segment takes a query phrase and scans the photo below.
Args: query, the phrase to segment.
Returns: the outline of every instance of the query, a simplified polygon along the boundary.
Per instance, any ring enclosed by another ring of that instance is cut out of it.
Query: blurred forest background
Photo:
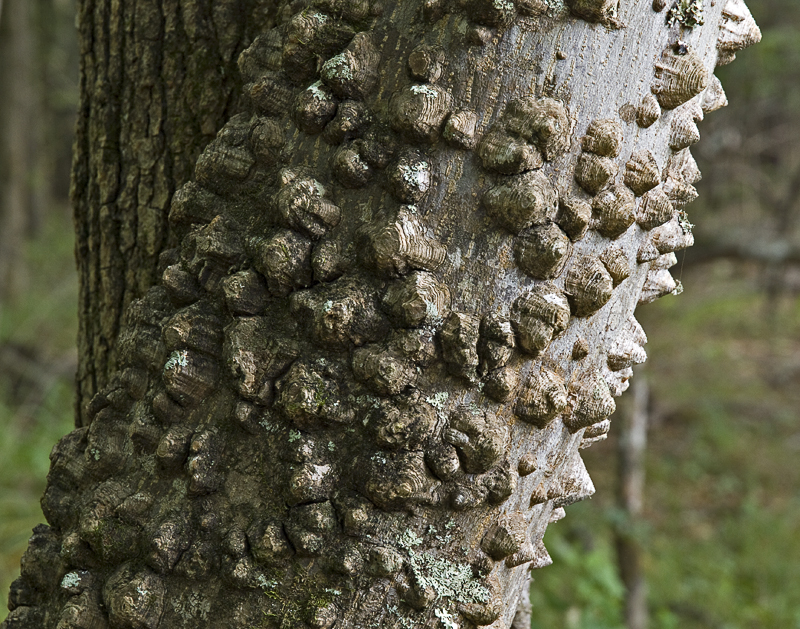
[[[800,629],[800,374],[800,4],[795,0],[748,0],[763,33],[762,43],[739,54],[736,63],[717,69],[731,104],[701,124],[702,141],[693,149],[704,178],[697,186],[701,196],[689,209],[697,243],[673,270],[687,289],[680,298],[667,297],[636,312],[649,336],[648,361],[636,374],[650,384],[644,517],[634,522],[616,504],[619,421],[615,421],[609,439],[583,452],[598,491],[594,500],[568,507],[566,519],[551,526],[544,540],[556,564],[533,574],[534,628],[601,629],[624,628],[625,591],[617,569],[614,537],[621,535],[644,548],[643,563],[651,628]],[[72,225],[68,198],[71,139],[77,100],[77,46],[74,33],[74,0],[3,0],[0,21],[0,316],[0,590],[5,597],[32,527],[44,519],[37,502],[43,491],[51,445],[72,427],[72,385],[75,363],[77,278],[74,270]],[[617,414],[629,412],[631,394],[624,397]]]

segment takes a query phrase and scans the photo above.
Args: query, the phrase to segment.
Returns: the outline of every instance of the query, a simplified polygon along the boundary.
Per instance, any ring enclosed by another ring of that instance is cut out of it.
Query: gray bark
[[[644,360],[644,334],[632,315],[635,306],[677,288],[667,271],[675,249],[692,241],[677,211],[693,196],[696,174],[685,141],[703,102],[718,53],[730,55],[721,32],[723,4],[706,8],[706,26],[690,30],[643,5],[575,0],[569,3],[505,2],[373,4],[355,1],[287,4],[276,28],[263,34],[240,58],[246,109],[226,124],[197,160],[194,178],[170,201],[169,226],[182,240],[160,256],[160,282],[127,308],[114,376],[85,409],[82,424],[55,447],[43,508],[50,526],[37,527],[11,595],[10,627],[510,627],[519,606],[524,617],[528,571],[551,563],[541,540],[547,524],[563,516],[563,507],[595,491],[577,450],[605,436],[615,397],[626,388],[632,364]],[[103,166],[117,182],[116,156]],[[75,195],[84,194],[78,167]]]

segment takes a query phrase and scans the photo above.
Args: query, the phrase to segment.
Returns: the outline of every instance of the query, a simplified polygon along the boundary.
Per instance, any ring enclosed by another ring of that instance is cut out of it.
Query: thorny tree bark
[[[8,627],[497,627],[525,624],[528,571],[550,563],[541,536],[568,504],[594,492],[578,451],[606,435],[609,417],[647,340],[632,315],[635,306],[678,288],[667,269],[692,238],[682,213],[699,175],[687,147],[699,138],[695,122],[726,100],[711,70],[760,35],[740,0],[706,6],[702,28],[691,11],[608,0],[372,3],[366,0],[316,0],[283,5],[274,28],[263,32],[238,59],[244,86],[242,112],[229,120],[196,162],[194,178],[171,198],[168,222],[175,241],[162,236],[176,164],[159,91],[173,86],[170,55],[148,53],[169,22],[139,2],[136,22],[157,27],[119,50],[127,4],[83,3],[84,52],[100,70],[84,73],[84,92],[98,85],[114,97],[85,108],[75,180],[83,287],[84,345],[114,337],[114,324],[92,318],[161,278],[127,308],[112,378],[84,409],[80,427],[57,443],[42,507],[50,525],[37,527],[11,593]],[[212,100],[218,85],[202,90],[193,78],[184,88]],[[140,90],[121,78],[123,70],[144,81]],[[187,136],[197,147],[205,128]],[[105,290],[93,304],[90,287]],[[92,379],[89,359],[80,379]]]

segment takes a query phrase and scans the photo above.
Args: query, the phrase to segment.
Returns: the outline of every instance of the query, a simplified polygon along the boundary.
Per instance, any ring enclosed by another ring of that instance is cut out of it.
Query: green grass
[[[555,627],[567,629],[623,629],[622,616],[624,589],[617,575],[609,536],[597,534],[592,528],[598,525],[605,528],[606,523],[586,521],[578,514],[586,508],[582,505],[569,508],[569,517],[581,521],[572,526],[559,522],[550,526],[545,536],[545,544],[554,562],[553,566],[534,572],[531,591],[532,615],[532,629],[549,629]],[[592,520],[597,515],[591,512]]]

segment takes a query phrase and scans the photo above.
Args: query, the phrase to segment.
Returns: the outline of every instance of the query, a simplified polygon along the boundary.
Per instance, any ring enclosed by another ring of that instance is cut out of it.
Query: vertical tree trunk
[[[633,398],[623,414],[619,437],[619,492],[618,503],[625,515],[625,528],[616,532],[616,547],[620,576],[626,588],[625,610],[626,626],[630,629],[646,629],[648,621],[647,606],[647,587],[642,565],[642,551],[641,542],[636,533],[641,523],[641,514],[643,510],[649,394],[648,382],[641,374],[633,385],[631,394]]]
[[[80,310],[77,426],[85,424],[85,405],[106,383],[118,364],[115,346],[124,308],[157,281],[158,255],[178,241],[166,219],[173,192],[190,178],[198,154],[227,119],[236,111],[239,83],[235,59],[256,34],[272,26],[276,3],[265,0],[171,0],[139,2],[116,0],[78,0],[81,102],[79,107],[73,167],[72,200],[74,206],[80,286]]]
[[[86,110],[74,185],[82,243],[78,259],[95,260],[87,275],[104,288],[96,309],[84,285],[84,319],[161,276],[161,282],[127,307],[114,375],[86,408],[82,425],[55,446],[43,510],[50,524],[36,529],[10,597],[13,609],[6,626],[157,628],[190,627],[510,627],[531,570],[550,563],[541,536],[567,505],[595,491],[577,450],[606,435],[615,397],[626,388],[632,364],[644,360],[644,334],[632,315],[634,307],[677,288],[667,269],[691,238],[680,210],[695,193],[696,169],[687,148],[695,133],[694,121],[720,91],[710,76],[731,20],[720,5],[706,8],[706,27],[692,28],[689,14],[674,23],[642,3],[577,0],[568,3],[475,1],[460,3],[321,0],[285,3],[278,26],[265,32],[242,54],[243,111],[229,120],[197,160],[194,179],[173,196],[168,217],[176,245],[142,267],[139,254],[160,249],[171,162],[152,164],[151,122],[163,120],[154,91],[172,84],[153,80],[167,55],[154,57],[143,91],[115,81],[149,50],[134,39],[118,61],[104,53],[125,33],[125,11],[109,11],[117,4],[84,3],[85,90],[112,76],[112,97]],[[115,113],[135,99],[151,112],[139,135],[120,132],[137,121]],[[155,14],[131,14],[136,23],[162,25]],[[124,172],[129,154],[147,161]],[[143,33],[148,44],[170,28]],[[101,336],[81,336],[95,350]]]
[[[36,98],[34,68],[34,39],[32,31],[32,8],[28,0],[8,0],[0,18],[0,134],[0,300],[9,299],[25,288],[26,271],[21,262],[21,246],[25,239],[32,194],[32,132],[35,128],[34,103]]]

